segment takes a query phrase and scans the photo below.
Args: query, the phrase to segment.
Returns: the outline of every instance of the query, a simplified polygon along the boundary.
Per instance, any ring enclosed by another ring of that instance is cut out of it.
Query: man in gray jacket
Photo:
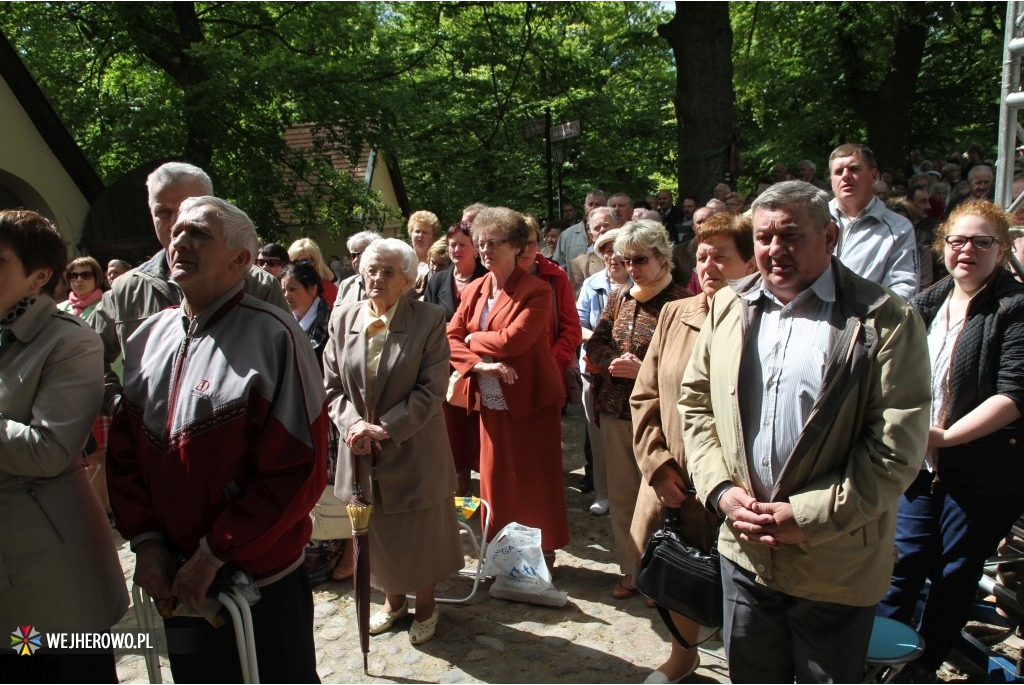
[[[162,248],[149,261],[118,278],[90,316],[89,323],[100,336],[104,344],[105,389],[103,404],[104,413],[111,415],[122,391],[121,381],[110,367],[124,353],[126,341],[145,320],[156,313],[181,302],[181,291],[170,281],[170,266],[167,249],[170,243],[171,229],[177,218],[179,206],[188,197],[213,195],[213,183],[202,169],[191,164],[168,162],[155,169],[147,178],[148,200],[155,231]],[[280,284],[273,276],[255,266],[245,276],[245,292],[289,312]]]
[[[874,196],[873,185],[878,179],[878,172],[873,152],[867,146],[849,143],[838,146],[831,154],[829,162],[832,188],[835,196],[829,204],[830,212],[839,229],[838,241],[833,254],[857,275],[887,287],[907,301],[918,292],[920,276],[919,256],[913,225],[905,218],[886,208],[883,202]]]

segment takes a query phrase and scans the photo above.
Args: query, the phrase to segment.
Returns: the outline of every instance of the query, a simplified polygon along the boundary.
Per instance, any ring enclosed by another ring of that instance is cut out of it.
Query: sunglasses
[[[360,258],[363,253],[364,252],[350,252],[349,254],[349,258],[350,260],[354,260],[358,258]]]
[[[651,257],[642,255],[630,258],[619,256],[614,257],[618,262],[627,267],[631,265],[641,267],[645,265],[650,261]]]
[[[81,280],[92,280],[95,278],[95,274],[90,271],[83,272],[68,272],[68,281]]]
[[[259,267],[268,266],[274,268],[281,266],[283,260],[276,258],[256,258],[256,265]]]

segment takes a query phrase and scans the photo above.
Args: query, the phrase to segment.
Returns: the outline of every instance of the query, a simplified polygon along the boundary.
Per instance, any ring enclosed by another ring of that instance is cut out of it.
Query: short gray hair
[[[167,162],[150,173],[146,181],[147,190],[150,197],[154,195],[156,189],[163,186],[183,184],[193,180],[203,185],[204,196],[213,196],[214,192],[213,184],[209,176],[203,169],[191,164],[179,162]]]
[[[235,250],[243,249],[248,251],[249,256],[245,271],[252,266],[260,247],[260,241],[253,223],[243,211],[228,201],[212,196],[197,196],[185,199],[180,206],[176,225],[194,218],[210,215],[217,217],[221,222],[221,231],[228,249]],[[204,210],[204,207],[213,208]]]
[[[608,215],[614,225],[616,221],[614,212],[610,207],[606,206],[600,206],[592,209],[587,216],[588,222],[597,213],[603,213]]]
[[[800,165],[807,165],[811,169],[812,173],[816,173],[816,165],[810,159],[805,159],[798,162],[797,167],[799,168]]]
[[[672,267],[672,247],[668,241],[668,235],[663,225],[659,222],[648,220],[626,221],[619,229],[619,234],[615,241],[614,247],[616,254],[623,254],[629,250],[637,250],[650,249],[660,256],[670,271]]]
[[[758,196],[752,205],[751,212],[754,217],[762,209],[775,210],[792,205],[801,205],[807,208],[811,217],[819,221],[822,227],[832,219],[829,210],[829,197],[827,193],[813,185],[804,181],[794,180],[773,184]]]
[[[987,171],[994,179],[994,172],[991,166],[987,164],[978,164],[971,167],[967,175],[967,180],[972,181],[979,172]]]
[[[601,198],[602,203],[607,201],[608,197],[605,191],[597,188],[593,188],[587,193],[585,197],[584,204],[586,203],[586,198],[593,196]]]
[[[346,246],[349,252],[354,252],[359,251],[359,248],[365,249],[367,245],[378,240],[382,239],[382,235],[375,231],[362,231],[350,236],[346,242]]]
[[[367,244],[360,262],[360,271],[363,276],[371,257],[375,256],[385,260],[397,257],[401,260],[402,272],[406,279],[414,282],[418,275],[417,269],[418,263],[415,251],[407,242],[392,238],[382,238]]]

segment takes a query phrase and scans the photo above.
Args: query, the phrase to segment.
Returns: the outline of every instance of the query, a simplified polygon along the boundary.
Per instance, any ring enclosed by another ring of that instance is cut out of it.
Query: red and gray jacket
[[[278,308],[244,294],[240,283],[192,320],[176,306],[151,316],[127,341],[123,400],[112,420],[108,451],[109,489],[119,532],[134,545],[147,538],[163,537],[168,545],[188,558],[199,548],[221,562],[234,561],[266,585],[300,565],[311,528],[308,514],[326,486],[327,417],[323,382],[312,347],[292,317]]]

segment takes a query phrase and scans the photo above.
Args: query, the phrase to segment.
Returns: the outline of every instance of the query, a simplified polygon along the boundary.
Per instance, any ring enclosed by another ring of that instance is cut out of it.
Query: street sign
[[[544,133],[545,127],[547,124],[547,119],[543,117],[527,123],[523,125],[523,134],[525,139],[529,139],[536,136]]]
[[[552,126],[550,132],[550,141],[555,142],[580,137],[581,125],[580,120],[574,120],[565,122]]]

